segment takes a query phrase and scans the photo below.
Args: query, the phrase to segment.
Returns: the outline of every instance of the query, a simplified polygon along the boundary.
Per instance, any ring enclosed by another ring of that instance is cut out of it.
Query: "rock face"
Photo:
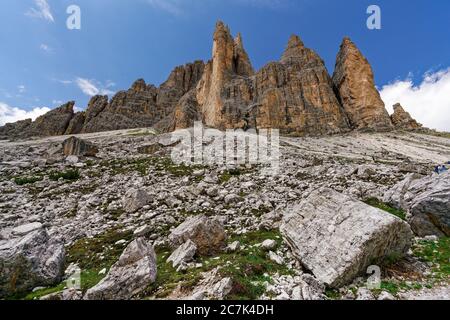
[[[369,63],[352,41],[348,38],[345,38],[342,43],[337,58],[335,70],[333,76],[333,82],[337,93],[348,117],[352,128],[360,130],[369,130],[380,131],[392,129],[392,124],[388,113],[378,91],[375,86],[373,72]]]
[[[217,219],[204,216],[195,216],[187,218],[187,220],[171,232],[169,236],[169,241],[173,247],[177,247],[190,239],[197,247],[199,254],[204,255],[211,255],[220,251],[224,247],[226,236],[222,223]]]
[[[93,97],[86,112],[86,122],[83,127],[82,132],[88,133],[92,132],[144,127],[158,126],[159,122],[167,122],[171,123],[176,106],[182,97],[195,87],[203,73],[204,64],[201,60],[196,62],[175,68],[170,75],[167,81],[158,88],[152,85],[147,85],[143,79],[137,80],[128,91],[122,91],[117,93],[108,104],[107,97],[98,96]]]
[[[400,209],[407,211],[407,219],[413,230],[417,235],[423,237],[431,235],[435,235],[441,237],[450,235],[450,172],[443,173],[425,177],[415,174],[410,174],[403,180],[386,193],[383,200],[391,204]]]
[[[40,228],[38,230],[32,231],[20,238],[16,238],[12,239],[0,246],[0,297],[5,297],[29,291],[38,286],[49,286],[57,284],[61,279],[63,272],[63,268],[65,253],[63,244],[52,240],[44,229]]]
[[[32,119],[26,119],[28,120],[24,120],[13,123],[9,123],[2,127],[0,127],[0,139],[8,139],[15,138],[23,136],[23,133],[27,130],[25,129],[29,128],[32,123]]]
[[[27,130],[26,136],[52,136],[63,135],[66,131],[74,114],[73,108],[75,104],[75,101],[71,101],[56,109],[50,111],[44,115],[37,118],[30,126]]]
[[[221,129],[252,128],[278,128],[284,133],[307,134],[322,134],[343,132],[348,129],[347,119],[335,95],[330,77],[323,62],[317,54],[311,50],[306,48],[297,36],[292,36],[280,62],[270,63],[255,74],[243,46],[242,38],[239,34],[236,40],[232,39],[229,28],[219,21],[214,35],[213,58],[207,65],[203,76],[197,87],[197,101],[200,117],[206,125]],[[180,111],[177,115],[182,119],[187,117]],[[190,103],[191,108],[185,108],[191,112],[196,103]]]
[[[155,281],[157,273],[156,255],[152,246],[142,238],[139,238],[130,243],[117,261],[111,268],[105,278],[101,280],[99,284],[88,290],[83,299],[90,300],[123,300],[130,299],[142,292],[151,284]]]
[[[243,127],[243,117],[240,105],[226,105],[223,95],[227,89],[225,87],[231,82],[239,77],[247,77],[253,74],[253,69],[243,46],[242,39],[240,36],[234,40],[231,35],[229,28],[221,22],[218,22],[214,33],[213,52],[212,60],[206,65],[204,73],[197,87],[197,93],[196,98],[198,102],[202,119],[207,126],[224,129],[229,128]],[[241,88],[248,91],[248,88]]]
[[[393,124],[395,128],[399,129],[408,130],[416,130],[422,128],[422,125],[412,118],[410,114],[404,110],[404,108],[398,103],[393,106],[395,112],[391,115],[391,119]]]
[[[65,133],[67,135],[76,134],[81,132],[85,121],[85,112],[77,112],[79,113],[75,113],[73,117],[70,121]]]
[[[283,236],[291,248],[293,253],[306,268],[312,271],[316,278],[331,287],[339,287],[351,281],[358,275],[366,272],[366,268],[371,264],[378,262],[389,255],[396,254],[402,255],[409,249],[412,233],[408,225],[400,219],[394,216],[330,189],[323,188],[313,192],[302,202],[289,209],[280,229]]]
[[[70,155],[79,156],[85,156],[94,157],[98,152],[98,148],[92,144],[88,142],[78,138],[74,137],[69,138],[63,142],[63,152],[65,156],[72,156]]]

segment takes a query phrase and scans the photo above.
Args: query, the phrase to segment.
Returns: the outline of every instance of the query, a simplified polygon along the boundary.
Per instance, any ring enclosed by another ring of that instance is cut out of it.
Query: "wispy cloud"
[[[432,128],[450,132],[450,68],[434,72],[428,72],[423,75],[422,82],[418,85],[414,85],[410,75],[404,80],[396,81],[390,84],[383,86],[380,92],[383,100],[386,104],[386,106],[390,112],[393,112],[392,107],[395,103],[401,103],[405,110],[411,113],[411,115],[426,126]]]
[[[110,95],[115,93],[115,92],[109,89],[115,85],[113,82],[109,81],[104,85],[98,81],[95,80],[78,77],[79,78],[76,78],[75,82],[79,88],[80,88],[83,93],[89,96],[102,95]]]
[[[52,53],[53,51],[53,49],[49,46],[46,44],[41,44],[40,46],[40,50],[41,50],[47,53]]]
[[[34,8],[32,7],[24,14],[30,17],[42,19],[46,20],[49,22],[54,22],[54,18],[47,0],[34,0],[35,5],[36,7]]]
[[[5,103],[0,102],[0,127],[7,123],[13,123],[20,120],[30,119],[34,120],[41,115],[46,113],[51,110],[46,107],[36,107],[29,111],[15,107],[12,107]]]
[[[153,0],[145,0],[152,7],[157,10],[163,11],[174,16],[180,16],[186,14],[193,6],[206,5],[212,5],[217,4],[220,0]],[[242,6],[249,6],[254,7],[274,9],[278,9],[284,7],[289,4],[292,0],[227,0],[227,3],[231,5]]]
[[[24,93],[26,92],[26,88],[25,85],[20,85],[16,88],[18,88],[19,93]]]
[[[153,8],[164,11],[173,15],[179,16],[179,15],[183,14],[184,11],[182,7],[182,2],[178,0],[147,0],[147,1]]]

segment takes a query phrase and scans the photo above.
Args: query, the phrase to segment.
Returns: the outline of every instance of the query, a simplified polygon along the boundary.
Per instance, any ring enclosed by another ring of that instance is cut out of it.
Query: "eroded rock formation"
[[[395,129],[375,86],[373,73],[369,63],[350,39],[345,38],[338,55],[334,74],[331,78],[321,58],[312,50],[306,47],[297,35],[292,35],[279,62],[270,62],[255,73],[240,33],[233,39],[229,28],[222,22],[218,22],[213,37],[212,59],[206,63],[199,61],[175,68],[164,83],[158,87],[148,84],[142,79],[137,80],[128,91],[119,91],[109,102],[107,96],[93,96],[85,112],[73,113],[73,101],[52,111],[33,122],[28,120],[0,128],[0,137],[4,138],[86,133],[143,127],[153,127],[162,132],[192,127],[195,121],[202,121],[207,126],[221,129],[278,128],[282,134],[303,135],[320,135],[346,132],[353,129],[379,131]],[[392,118],[398,128],[411,128],[419,125],[399,109]]]
[[[339,51],[333,76],[333,81],[335,89],[348,116],[352,129],[381,131],[392,129],[392,124],[388,113],[378,91],[375,86],[372,68],[367,60],[353,42],[348,38],[344,38]]]
[[[412,118],[410,114],[404,110],[404,109],[399,102],[393,106],[394,112],[391,116],[391,120],[396,129],[411,130],[416,130],[422,128],[422,125]]]

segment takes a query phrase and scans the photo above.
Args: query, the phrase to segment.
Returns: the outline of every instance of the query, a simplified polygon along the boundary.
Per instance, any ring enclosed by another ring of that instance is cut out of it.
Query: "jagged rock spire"
[[[230,29],[223,22],[219,21],[216,25],[214,36],[212,59],[205,68],[204,74],[197,87],[197,99],[200,106],[203,119],[207,125],[222,128],[224,122],[228,122],[223,117],[223,102],[221,98],[222,90],[227,83],[236,76],[248,77],[253,75],[254,71],[247,53],[244,48],[242,37],[239,33],[235,39],[231,36]]]
[[[360,130],[373,130],[377,131],[384,130],[389,130],[393,128],[391,120],[378,91],[375,86],[372,68],[367,60],[353,42],[346,36],[342,42],[337,58],[335,70],[332,78],[335,89],[349,118],[352,128]]]
[[[281,59],[282,64],[283,63],[287,62],[292,58],[302,56],[303,52],[304,48],[305,50],[304,44],[301,40],[299,36],[295,35],[291,35],[286,48]]]

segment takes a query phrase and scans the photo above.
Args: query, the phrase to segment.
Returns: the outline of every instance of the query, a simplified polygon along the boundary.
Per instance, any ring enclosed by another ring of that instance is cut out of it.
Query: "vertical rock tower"
[[[352,129],[377,131],[392,130],[393,127],[388,113],[378,91],[375,86],[372,68],[367,60],[353,42],[348,38],[344,38],[337,56],[336,66],[333,76],[333,81],[335,89],[349,119]]]

